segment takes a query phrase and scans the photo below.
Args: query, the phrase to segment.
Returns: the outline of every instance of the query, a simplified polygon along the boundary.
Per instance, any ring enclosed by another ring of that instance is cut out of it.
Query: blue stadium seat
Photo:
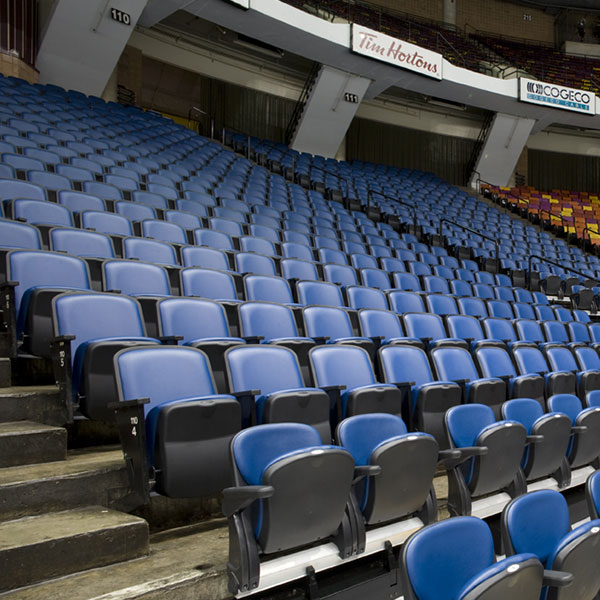
[[[425,306],[423,302],[422,296],[415,292],[405,291],[390,291],[388,294],[388,299],[392,310],[398,314],[402,314],[412,312],[418,313],[419,312],[426,312]]]
[[[196,296],[216,300],[237,301],[238,297],[234,278],[231,273],[210,268],[199,268],[191,267],[182,269],[180,273],[181,287],[181,293],[185,296]]]
[[[178,265],[177,255],[173,246],[167,243],[161,242],[154,240],[135,237],[123,238],[123,252],[124,258],[131,259],[135,259],[151,263],[174,266]]]
[[[91,290],[89,269],[85,261],[79,258],[59,253],[30,250],[15,250],[8,253],[6,259],[6,280],[17,284],[6,291],[6,305],[3,316],[10,337],[11,355],[15,357],[17,340],[23,339],[22,349],[26,352],[38,356],[50,358],[50,343],[53,337],[50,304],[53,297],[67,290]],[[12,288],[14,296],[9,292]]]
[[[527,429],[528,443],[525,448],[522,464],[524,474],[528,482],[550,477],[554,478],[559,488],[565,487],[571,480],[571,472],[566,456],[571,434],[571,421],[567,415],[560,413],[544,413],[543,407],[536,400],[526,397],[521,397],[505,402],[502,407],[502,418],[519,422]]]
[[[92,230],[106,234],[120,236],[129,236],[133,235],[133,226],[129,218],[123,216],[105,212],[85,210],[80,214],[81,228]]]
[[[379,289],[370,287],[358,286],[349,286],[345,290],[349,307],[357,310],[359,309],[368,308],[386,310],[388,309],[387,299],[384,293]]]
[[[315,385],[321,388],[337,387],[339,391],[339,401],[335,406],[336,413],[333,417],[334,421],[338,422],[348,416],[359,414],[379,412],[401,415],[403,395],[396,385],[377,383],[369,353],[363,348],[347,345],[336,345],[315,346],[310,350],[309,355]]]
[[[204,299],[203,298],[167,298],[160,300],[158,304],[159,320],[158,332],[161,339],[166,338],[174,339],[180,337],[183,344],[200,349],[207,354],[215,381],[216,388],[219,393],[226,393],[228,390],[225,371],[224,353],[228,348],[245,343],[242,338],[232,337],[225,310],[219,303]]]
[[[574,394],[556,394],[548,398],[548,411],[564,413],[570,418],[573,429],[572,435],[567,452],[567,458],[572,470],[584,466],[591,465],[597,470],[600,465],[600,407],[594,406],[582,409],[581,401]]]
[[[575,373],[577,378],[577,382],[576,391],[580,398],[585,398],[588,392],[595,390],[600,390],[600,370],[590,369],[580,370],[575,357],[571,349],[563,346],[549,344],[542,350],[552,371],[569,371]]]
[[[405,345],[382,346],[379,352],[379,360],[381,372],[384,380],[389,383],[393,383],[402,387],[410,386],[410,397],[404,402],[403,413],[410,427],[433,435],[441,448],[447,448],[448,444],[444,424],[444,415],[447,409],[460,404],[462,400],[462,389],[457,383],[448,381],[437,381],[434,377],[426,354],[422,349]]]
[[[502,516],[502,534],[503,546],[508,556],[524,552],[530,552],[536,555],[547,570],[568,573],[572,581],[567,587],[552,589],[544,588],[541,598],[573,599],[593,599],[600,589],[600,573],[594,566],[600,555],[597,537],[600,531],[600,520],[593,520],[571,530],[568,504],[565,499],[559,492],[552,490],[538,490],[512,500],[505,509]]]
[[[156,219],[156,213],[155,209],[144,204],[131,202],[129,201],[121,200],[115,202],[114,205],[116,214],[126,217],[132,221],[137,222],[149,219]]]
[[[351,521],[360,517],[353,512],[349,518],[346,510],[354,477],[355,465],[350,453],[340,447],[322,446],[319,434],[313,427],[299,423],[278,423],[254,426],[241,432],[233,439],[231,452],[234,471],[234,488],[224,490],[223,511],[228,518],[230,537],[230,553],[228,568],[230,593],[235,594],[243,590],[255,589],[261,583],[261,559],[268,559],[275,553],[284,553],[284,560],[293,550],[318,542],[325,551],[323,544],[334,542],[336,555],[346,558],[354,553],[360,544],[364,544],[364,529],[360,540],[356,535],[335,535],[339,531],[347,531]],[[259,508],[263,518],[257,524],[253,515]],[[314,491],[307,496],[306,489]],[[312,562],[308,556],[307,567]]]
[[[69,209],[63,206],[51,202],[20,198],[10,201],[10,213],[13,219],[23,221],[33,225],[50,225],[70,227],[74,225],[73,215]]]
[[[496,421],[493,410],[488,406],[476,403],[470,403],[450,408],[446,413],[445,419],[451,448],[463,449],[464,456],[469,457],[467,463],[458,464],[448,471],[449,483],[448,507],[451,515],[470,515],[474,507],[472,502],[486,495],[504,493],[514,498],[526,491],[526,483],[521,468],[521,463],[526,443],[527,431],[523,425],[515,421]]]
[[[437,314],[423,313],[405,313],[402,318],[405,330],[408,336],[421,339],[426,348],[432,348],[438,346],[449,346],[468,347],[467,341],[456,338],[449,338],[445,328],[441,317]]]
[[[230,388],[242,405],[244,422],[261,424],[268,423],[297,422],[312,425],[319,432],[322,443],[331,443],[330,402],[328,394],[321,389],[307,387],[304,380],[296,354],[288,347],[261,345],[248,345],[228,350],[225,357]]]
[[[316,281],[319,279],[317,269],[315,263],[296,259],[282,259],[280,262],[280,267],[282,276],[290,281],[297,280]]]
[[[299,281],[297,284],[297,293],[299,303],[305,306],[314,305],[332,306],[343,307],[344,303],[341,290],[337,285],[330,283],[318,281]]]
[[[492,534],[488,525],[480,519],[464,516],[432,524],[418,531],[404,544],[401,555],[401,568],[404,600],[483,600],[494,597],[496,592],[499,598],[511,598],[518,600],[539,599],[544,577],[544,568],[534,554],[519,554],[496,562]]]
[[[177,224],[165,221],[149,219],[151,220],[144,220],[140,222],[142,236],[173,244],[179,244],[183,245],[187,244],[187,236],[185,230]]]
[[[42,243],[39,231],[36,227],[25,223],[21,223],[5,219],[0,219],[0,248],[42,250]],[[4,264],[0,269],[4,270]]]
[[[512,350],[512,354],[514,362],[520,375],[532,374],[536,373],[544,377],[546,392],[547,397],[556,394],[566,394],[575,393],[577,380],[575,373],[568,371],[552,371],[540,349],[532,345],[517,345]]]
[[[464,402],[484,404],[493,409],[493,414],[500,416],[500,407],[507,397],[506,385],[500,378],[488,377],[481,378],[471,355],[466,349],[458,347],[436,347],[431,350],[431,360],[438,379],[457,382],[464,387]]]
[[[234,257],[236,266],[236,270],[240,273],[245,274],[249,273],[253,274],[271,276],[276,276],[278,275],[274,260],[270,257],[249,252],[237,252]]]
[[[432,486],[438,460],[446,453],[440,453],[439,447],[433,436],[425,433],[409,433],[402,419],[396,415],[379,413],[358,415],[344,419],[339,425],[336,432],[337,443],[351,453],[357,466],[369,466],[379,467],[381,471],[368,479],[360,491],[357,499],[366,524],[370,526],[397,521],[417,513],[424,525],[437,520],[437,504]]]
[[[481,373],[485,377],[498,378],[506,382],[508,390],[509,397],[514,398],[529,398],[537,400],[541,407],[545,407],[545,389],[543,377],[535,373],[530,373],[522,375],[518,375],[514,366],[511,358],[506,349],[502,347],[482,347],[475,349],[474,354]]]
[[[121,438],[124,450],[132,459],[130,476],[137,485],[132,486],[147,503],[150,491],[146,473],[151,466],[156,474],[155,490],[160,494],[180,498],[196,498],[217,494],[233,482],[228,450],[232,438],[241,428],[241,413],[239,403],[232,395],[217,395],[206,355],[195,348],[171,346],[156,346],[123,350],[115,356],[115,373],[118,395],[117,422],[123,425],[127,435]],[[146,446],[142,445],[144,436],[130,436],[132,418],[146,429]]]
[[[66,292],[55,296],[52,301],[52,328],[55,336],[74,336],[67,344],[68,352],[64,361],[56,362],[63,365],[57,378],[66,394],[73,411],[79,409],[84,416],[95,420],[114,421],[114,414],[108,405],[117,400],[113,377],[113,356],[121,349],[133,346],[158,344],[157,339],[147,337],[138,302],[125,296],[110,294]],[[55,354],[66,349],[57,344],[54,349]]]

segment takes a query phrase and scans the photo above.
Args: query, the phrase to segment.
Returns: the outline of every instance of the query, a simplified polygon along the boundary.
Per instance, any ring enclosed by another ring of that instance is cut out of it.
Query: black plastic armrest
[[[108,403],[107,407],[111,410],[124,410],[132,408],[132,407],[141,406],[150,402],[150,398],[138,398],[140,399],[135,399]]]
[[[463,458],[469,458],[473,456],[480,456],[488,454],[488,446],[472,446],[470,447],[464,447],[459,449]]]
[[[393,382],[393,383],[397,388],[401,390],[405,390],[405,389],[409,390],[415,385],[415,381],[408,381],[404,382]]]
[[[231,487],[223,489],[222,512],[228,517],[248,507],[255,500],[271,497],[274,493],[274,488],[271,486],[254,485],[254,486]]]
[[[346,385],[334,385],[330,386],[321,386],[321,389],[327,393],[337,391],[342,391],[346,389]]]
[[[496,377],[500,379],[505,383],[507,384],[510,380],[512,378],[508,375],[498,375],[494,377]]]
[[[69,342],[75,339],[76,336],[72,335],[60,335],[62,336],[57,336],[53,338],[53,343]]]
[[[571,427],[571,433],[584,433],[588,431],[588,427],[584,425],[576,425]]]
[[[512,340],[508,339],[502,339],[501,341],[506,345],[508,346],[508,344],[512,343]]]
[[[372,339],[376,344],[380,344],[383,339],[385,339],[385,337],[383,336],[371,336],[370,339]]]
[[[571,584],[574,578],[573,574],[568,572],[551,570],[544,570],[543,583],[544,586],[561,587],[565,587]]]
[[[487,454],[489,448],[485,446],[473,446],[469,447],[451,449],[459,452],[459,456],[455,458],[450,456],[442,461],[446,469],[453,469],[475,456],[481,456]]]
[[[464,338],[464,339],[469,346],[471,345],[471,344],[474,340],[474,338]]]
[[[120,294],[123,292],[119,289],[110,289],[112,290],[107,290],[108,293]]]
[[[320,336],[316,337],[313,337],[313,339],[317,345],[321,345],[326,343],[331,338],[328,336]]]
[[[377,465],[363,465],[359,466],[355,466],[354,473],[354,478],[352,484],[354,485],[359,482],[366,477],[379,475],[382,471],[381,466]]]
[[[177,341],[178,342],[184,339],[183,336],[171,335],[169,336],[161,336],[158,338],[161,343],[161,344],[168,345],[177,345]]]
[[[20,282],[12,281],[5,281],[0,284],[0,287],[4,288],[11,287],[16,287],[19,283]]]
[[[426,348],[427,348],[432,340],[432,338],[430,337],[423,337],[421,338],[420,338]]]
[[[264,336],[244,336],[243,339],[249,344],[256,344],[260,343],[260,341],[264,340]]]
[[[460,459],[462,456],[461,449],[446,449],[444,450],[440,450],[438,454],[438,462],[444,463],[447,461]]]
[[[260,395],[261,391],[257,389],[253,389],[255,390],[246,390],[234,392],[230,393],[237,399]]]
[[[540,443],[544,440],[544,436],[542,435],[527,435],[526,439],[526,443],[529,444],[535,444]]]

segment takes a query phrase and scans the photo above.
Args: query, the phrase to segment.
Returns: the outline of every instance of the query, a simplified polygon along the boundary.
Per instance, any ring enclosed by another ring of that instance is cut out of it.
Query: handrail
[[[374,192],[371,190],[369,190],[368,195],[368,207],[370,207],[371,200],[375,193],[379,194],[378,195],[402,205],[411,208],[413,212],[413,225],[416,233],[418,225],[417,208],[416,204],[411,204],[403,201],[391,196],[384,194],[380,192]]]
[[[528,289],[531,290],[531,285],[532,263],[533,259],[538,259],[538,261],[549,263],[562,269],[576,274],[586,279],[593,279],[584,273],[570,267],[567,267],[557,262],[547,258],[534,254],[530,254],[528,260]]]
[[[191,106],[188,111],[188,121],[193,121],[192,114],[194,112],[196,112],[203,116],[210,118],[210,138],[215,139],[214,132],[215,134],[215,118],[211,115],[205,111],[195,106]]]
[[[499,268],[499,245],[497,240],[478,231],[469,227],[460,224],[450,219],[446,218],[442,218],[440,221],[439,232],[440,237],[443,237],[443,227],[444,223],[448,223],[477,235],[494,243],[495,250],[495,254],[496,270],[500,269]]]
[[[247,148],[246,157],[250,160],[251,148],[251,135],[241,131],[233,127],[228,126],[224,126],[221,131],[222,135],[222,142],[225,146],[225,137],[226,131],[230,131],[236,133],[241,134],[247,137]]]
[[[302,111],[307,102],[311,87],[313,84],[319,72],[321,65],[315,61],[312,66],[310,71],[306,79],[300,95],[296,103],[285,133],[285,138],[288,145],[291,143],[295,128],[297,127]]]

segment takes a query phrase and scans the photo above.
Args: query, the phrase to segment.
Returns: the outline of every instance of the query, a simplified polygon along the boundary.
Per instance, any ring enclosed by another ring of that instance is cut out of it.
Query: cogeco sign
[[[352,50],[363,55],[401,67],[437,79],[442,79],[442,55],[425,49],[418,46],[392,37],[359,25],[353,24],[352,29]]]
[[[595,95],[591,92],[523,78],[520,78],[520,100],[527,102],[560,109],[581,112],[587,114],[595,115]]]

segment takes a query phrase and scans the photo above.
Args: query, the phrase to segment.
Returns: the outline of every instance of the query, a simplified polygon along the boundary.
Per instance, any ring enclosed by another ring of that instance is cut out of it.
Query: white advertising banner
[[[250,0],[227,0],[234,4],[238,5],[245,9],[249,9],[250,7]]]
[[[549,107],[595,115],[595,102],[596,98],[594,93],[581,90],[548,83],[524,78],[520,78],[520,100]]]
[[[366,56],[437,79],[442,79],[442,55],[365,27],[357,24],[352,24],[352,51]]]

